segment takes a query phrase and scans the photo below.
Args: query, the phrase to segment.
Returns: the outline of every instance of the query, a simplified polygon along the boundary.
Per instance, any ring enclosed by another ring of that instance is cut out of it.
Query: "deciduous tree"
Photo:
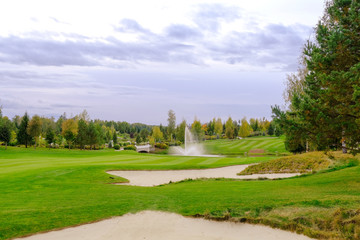
[[[252,130],[249,124],[246,119],[246,117],[245,117],[241,120],[241,124],[238,135],[243,138],[247,137],[251,134]]]
[[[176,123],[176,119],[175,112],[173,110],[169,110],[168,115],[168,124],[167,128],[168,136],[170,137],[170,141],[172,141],[175,131]]]
[[[40,133],[41,135],[42,123],[41,119],[38,115],[34,115],[30,121],[27,128],[27,132],[31,137],[35,139],[35,143],[34,148],[36,148],[36,146],[39,141]]]
[[[70,151],[71,145],[75,140],[78,132],[78,126],[77,122],[73,119],[66,119],[62,124],[62,135],[66,140],[68,144],[68,146]]]
[[[225,124],[225,136],[229,139],[234,139],[234,126],[233,121],[231,117],[229,117]]]

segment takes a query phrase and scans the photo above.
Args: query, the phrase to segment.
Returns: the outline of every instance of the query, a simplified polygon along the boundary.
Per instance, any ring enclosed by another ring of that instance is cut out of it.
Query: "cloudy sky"
[[[313,37],[313,29],[322,15],[324,2],[320,0],[258,0],[254,1],[236,0],[133,0],[129,1],[109,0],[52,0],[14,0],[0,2],[0,103],[3,107],[3,113],[8,116],[21,115],[27,110],[30,115],[37,114],[57,117],[64,112],[75,115],[86,109],[92,118],[153,124],[166,123],[168,109],[174,109],[178,122],[184,118],[191,122],[195,116],[204,122],[216,117],[241,119],[245,117],[271,117],[270,105],[283,104],[282,95],[286,73],[296,71],[301,48],[307,40]]]

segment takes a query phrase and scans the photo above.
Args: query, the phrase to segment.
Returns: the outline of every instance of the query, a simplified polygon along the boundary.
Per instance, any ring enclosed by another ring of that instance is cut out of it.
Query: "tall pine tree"
[[[18,143],[22,144],[26,144],[25,145],[27,149],[28,144],[32,143],[31,142],[32,137],[28,134],[27,130],[29,123],[29,117],[27,113],[26,111],[23,117],[20,124],[19,129],[17,136]]]

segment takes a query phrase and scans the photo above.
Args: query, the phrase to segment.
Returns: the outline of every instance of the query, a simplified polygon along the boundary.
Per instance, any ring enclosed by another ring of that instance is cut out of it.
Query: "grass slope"
[[[224,139],[218,140],[214,140],[206,141],[204,144],[207,150],[211,154],[234,155],[244,155],[245,151],[247,154],[251,150],[257,149],[261,149],[265,150],[265,153],[260,155],[269,155],[284,154],[288,154],[285,148],[283,139],[278,137],[253,137],[249,138],[239,139],[233,140]]]
[[[360,233],[359,221],[360,215],[360,167],[356,166],[337,171],[278,181],[239,181],[222,179],[187,181],[154,187],[123,186],[108,184],[123,179],[113,179],[104,171],[112,169],[171,169],[204,168],[246,163],[257,161],[268,161],[272,157],[250,158],[227,158],[181,157],[139,154],[133,152],[57,150],[11,148],[7,151],[0,150],[0,239],[6,239],[85,223],[147,209],[168,211],[188,215],[196,215],[221,219],[232,219],[241,221],[256,222],[304,233],[313,237],[340,239],[356,239]]]
[[[299,155],[295,155],[283,157],[258,164],[250,166],[241,172],[239,175],[259,174],[274,173],[311,173],[315,171],[324,170],[329,169],[344,168],[348,166],[358,165],[358,159],[354,159],[353,155],[345,155],[340,152],[333,152],[326,154],[322,152],[310,152]]]

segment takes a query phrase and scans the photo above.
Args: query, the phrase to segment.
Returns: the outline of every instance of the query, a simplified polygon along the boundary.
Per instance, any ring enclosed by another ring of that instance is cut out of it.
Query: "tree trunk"
[[[309,152],[308,140],[306,140],[306,152]]]
[[[7,150],[7,142],[5,142],[5,150]]]
[[[346,142],[344,134],[344,130],[342,133],[342,153],[345,154],[347,153]]]

